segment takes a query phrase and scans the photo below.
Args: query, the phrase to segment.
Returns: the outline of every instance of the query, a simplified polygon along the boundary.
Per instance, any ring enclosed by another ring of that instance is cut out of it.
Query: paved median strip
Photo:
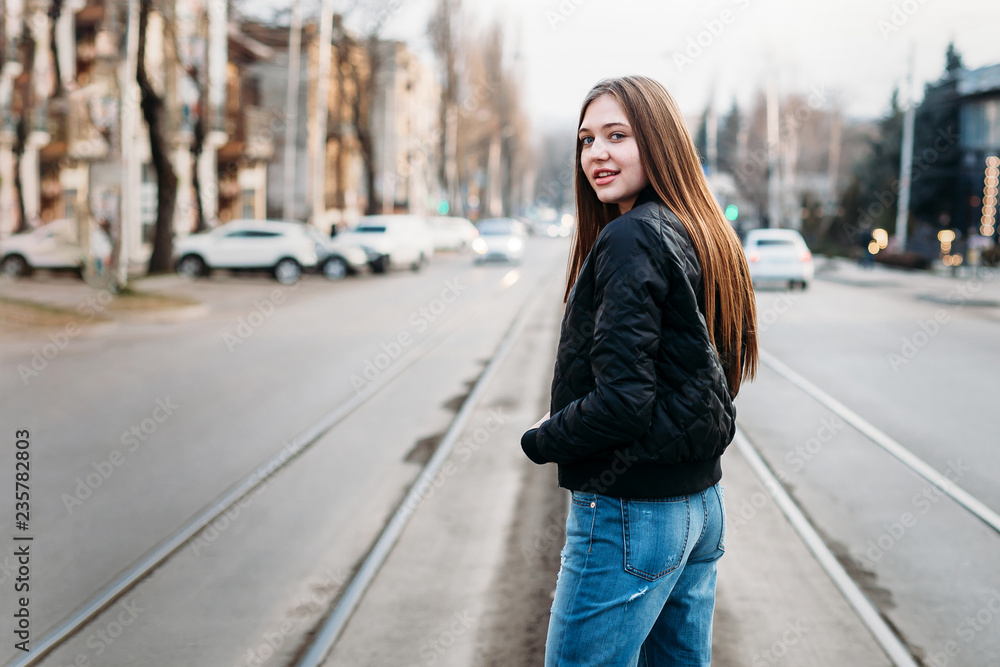
[[[785,491],[776,477],[741,430],[737,430],[734,443],[768,491],[787,519],[847,601],[855,611],[896,667],[918,667],[909,651],[883,619],[877,610],[840,564],[800,509]]]

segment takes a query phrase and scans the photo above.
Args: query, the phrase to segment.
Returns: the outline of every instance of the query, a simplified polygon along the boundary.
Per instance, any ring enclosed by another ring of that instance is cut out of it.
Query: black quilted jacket
[[[649,187],[641,193],[632,209],[604,227],[583,265],[565,309],[551,392],[551,418],[522,436],[522,448],[535,463],[557,462],[560,487],[624,498],[663,498],[700,492],[721,479],[720,456],[734,437],[736,412],[720,360],[709,338],[704,317],[700,265],[684,226]]]

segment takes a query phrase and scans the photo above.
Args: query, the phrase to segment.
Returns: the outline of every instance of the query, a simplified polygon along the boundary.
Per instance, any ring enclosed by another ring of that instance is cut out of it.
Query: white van
[[[360,218],[356,225],[344,233],[338,235],[338,240],[369,247],[389,258],[388,262],[390,267],[399,268],[410,268],[417,272],[434,254],[433,236],[424,217],[413,215],[375,215]]]

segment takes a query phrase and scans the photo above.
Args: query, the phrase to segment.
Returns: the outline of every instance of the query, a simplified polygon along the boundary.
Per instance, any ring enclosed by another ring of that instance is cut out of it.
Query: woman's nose
[[[608,158],[607,145],[604,141],[595,138],[590,148],[591,158],[597,160],[604,160]]]

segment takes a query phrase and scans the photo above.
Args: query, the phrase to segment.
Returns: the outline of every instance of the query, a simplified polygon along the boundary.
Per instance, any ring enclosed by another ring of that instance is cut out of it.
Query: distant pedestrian
[[[742,380],[754,377],[757,361],[756,313],[752,283],[740,243],[710,191],[679,108],[664,87],[651,79],[634,76],[601,81],[588,93],[581,111],[576,152],[576,198],[578,224],[570,261],[565,310],[552,386],[551,411],[521,438],[523,451],[536,463],[557,462],[560,485],[572,491],[566,542],[549,624],[545,665],[552,666],[710,665],[717,560],[724,552],[725,526],[720,457],[735,435],[735,398]]]

